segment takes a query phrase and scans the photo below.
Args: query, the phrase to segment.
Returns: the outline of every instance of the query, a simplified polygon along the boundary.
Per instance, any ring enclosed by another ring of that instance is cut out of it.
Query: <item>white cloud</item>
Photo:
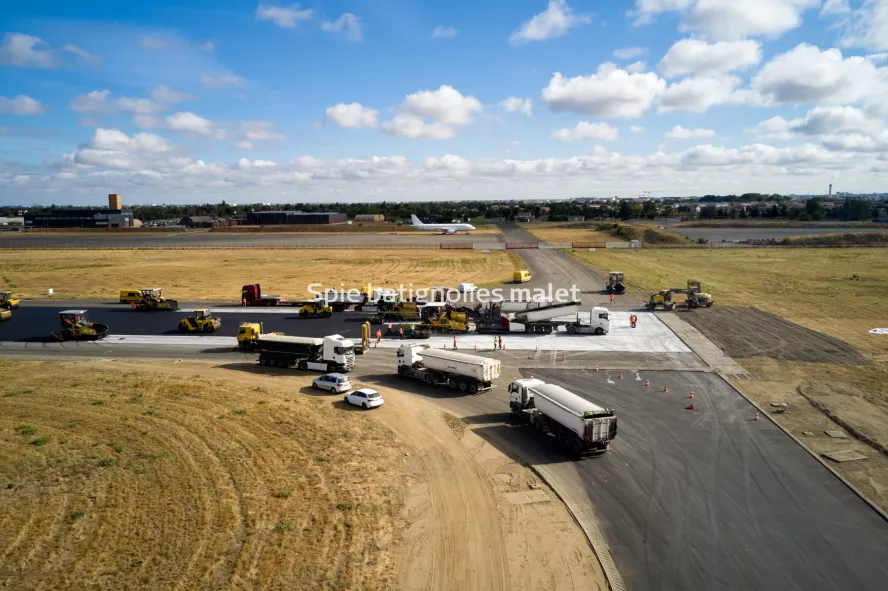
[[[364,106],[358,103],[347,104],[341,103],[326,109],[326,116],[340,127],[356,129],[363,128],[376,128],[378,119],[378,111]]]
[[[842,31],[840,45],[844,47],[860,47],[872,51],[881,51],[888,50],[888,0],[864,0],[857,10],[851,10],[847,3],[833,3],[825,5],[821,14],[831,14],[840,15],[839,27]],[[826,12],[828,8],[832,12]]]
[[[164,37],[152,36],[143,36],[139,38],[139,44],[144,48],[153,51],[163,51],[170,48],[170,44],[168,39]]]
[[[756,41],[750,40],[734,42],[722,42],[710,43],[697,39],[684,39],[675,43],[659,63],[659,70],[667,78],[689,75],[697,75],[708,76],[726,73],[735,70],[743,70],[759,63],[762,57],[761,45]]]
[[[532,111],[533,107],[531,99],[527,98],[522,98],[511,96],[500,102],[499,106],[509,113],[522,113],[528,116],[532,116]]]
[[[455,127],[469,125],[473,120],[473,115],[482,111],[483,107],[475,97],[462,95],[459,91],[448,85],[443,85],[436,91],[427,90],[419,91],[407,96],[398,108],[398,112],[391,120],[383,125],[383,133],[402,137],[430,139],[445,139],[456,137]]]
[[[565,35],[573,28],[591,22],[590,17],[574,14],[572,9],[568,6],[564,0],[549,0],[548,6],[546,10],[536,15],[519,27],[510,38],[511,44],[520,44],[535,41],[541,41]]]
[[[715,131],[710,129],[688,129],[679,125],[678,124],[664,135],[664,140],[681,139],[686,139],[710,137],[715,136]]]
[[[288,7],[272,5],[259,4],[256,11],[256,19],[262,21],[270,21],[281,27],[288,28],[295,28],[299,22],[310,20],[314,14],[313,9],[301,9],[299,4],[293,4]]]
[[[612,62],[600,65],[595,75],[565,78],[559,73],[555,73],[547,86],[542,92],[542,101],[555,111],[570,111],[602,117],[629,118],[639,118],[653,103],[655,99],[666,87],[666,83],[654,73],[637,73],[633,74],[617,68]]]
[[[138,133],[131,137],[116,129],[97,129],[93,137],[87,145],[90,149],[133,152],[143,154],[161,154],[173,151],[173,144],[167,139],[151,133]]]
[[[775,116],[756,125],[753,131],[768,139],[788,140],[795,134],[811,136],[823,136],[832,142],[833,147],[838,146],[842,140],[836,138],[842,135],[849,135],[875,137],[882,133],[883,126],[881,121],[867,116],[865,112],[854,107],[846,106],[837,107],[816,107],[808,111],[805,117],[787,120],[779,116]]]
[[[647,69],[646,63],[643,61],[637,61],[630,64],[625,67],[625,71],[631,74],[644,73]]]
[[[283,141],[287,138],[274,130],[274,123],[265,121],[254,121],[250,122],[245,122],[240,125],[240,133],[244,140],[251,143],[261,141]]]
[[[645,127],[641,126],[630,126],[628,130],[632,133],[642,133],[645,131]]]
[[[201,82],[205,87],[215,88],[229,86],[240,86],[243,82],[243,78],[233,74],[223,74],[218,76],[204,75],[201,78]]]
[[[756,36],[776,37],[801,25],[802,15],[806,10],[819,7],[821,0],[636,0],[635,9],[632,13],[636,18],[634,25],[650,24],[654,15],[667,12],[680,12],[683,16],[681,30],[697,31],[714,40],[737,41]]]
[[[23,115],[36,115],[45,113],[45,109],[41,103],[35,99],[25,95],[19,95],[11,99],[4,97],[0,97],[0,114]]]
[[[68,162],[78,167],[136,171],[148,167],[163,167],[174,150],[174,145],[168,140],[151,133],[141,133],[130,136],[116,129],[107,129],[101,128],[95,130],[93,138],[86,144],[80,147],[73,153],[63,157],[61,162]]]
[[[840,49],[821,50],[812,45],[801,44],[787,52],[776,56],[762,67],[760,71],[753,79],[751,85],[765,100],[778,104],[817,104],[826,105],[883,102],[886,91],[886,70],[877,68],[872,61],[856,56],[843,58]]]
[[[0,65],[6,65],[22,67],[47,68],[57,68],[55,54],[43,40],[37,37],[19,33],[6,33],[0,46]]]
[[[101,58],[100,57],[72,44],[69,44],[62,47],[61,51],[76,55],[85,61],[93,64],[97,64],[101,62]]]
[[[172,104],[193,99],[194,96],[168,87],[163,84],[152,89],[149,96],[154,102],[165,104]]]
[[[363,38],[363,26],[361,18],[351,13],[343,13],[334,21],[324,21],[321,26],[323,31],[332,32],[344,32],[346,39],[352,42],[360,42]]]
[[[191,112],[179,112],[168,116],[165,120],[165,124],[166,128],[176,131],[208,137],[217,137],[222,140],[223,134],[218,130],[213,122],[197,115]]]
[[[724,76],[709,78],[688,78],[672,84],[663,92],[658,101],[658,111],[662,113],[671,111],[684,110],[699,113],[705,112],[709,107],[729,103],[739,103],[744,99],[745,95],[734,90],[741,82],[739,78],[732,76]]]
[[[820,16],[826,16],[846,14],[851,10],[847,0],[825,0],[820,12]]]
[[[250,142],[245,140],[237,142],[234,145],[235,148],[240,149],[246,150],[253,149],[254,145]]]
[[[629,47],[615,50],[613,53],[614,57],[621,60],[629,60],[638,57],[644,56],[647,52],[646,48],[642,47]]]
[[[586,121],[582,121],[577,123],[574,128],[564,128],[557,130],[552,133],[552,138],[561,141],[579,141],[583,140],[600,141],[612,141],[617,139],[619,135],[619,129],[602,122],[597,123],[593,123]]]
[[[435,27],[432,33],[432,38],[448,39],[452,39],[458,34],[458,30],[452,26],[448,26],[440,25]]]

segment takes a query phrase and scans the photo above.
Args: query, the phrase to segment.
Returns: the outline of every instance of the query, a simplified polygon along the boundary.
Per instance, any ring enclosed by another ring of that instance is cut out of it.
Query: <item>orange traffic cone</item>
[[[664,393],[668,393],[669,392],[668,387],[668,385],[664,385],[663,393],[664,391]]]
[[[620,372],[618,376],[618,379],[623,379],[622,372]]]
[[[644,386],[646,387],[650,387],[650,383],[649,379],[646,379],[645,382]]]
[[[685,408],[687,410],[694,410],[694,408],[695,408],[693,403],[692,403],[683,408]]]
[[[596,364],[594,367],[594,371],[597,372],[599,371],[599,366]]]
[[[758,410],[756,410],[754,418],[754,421],[759,421],[760,419]]]
[[[538,354],[539,350],[538,344],[535,348],[535,352],[537,352]]]
[[[694,399],[694,395],[693,390],[692,390],[689,396],[690,399]]]
[[[566,360],[566,356],[564,355],[562,355],[562,361],[565,361]]]

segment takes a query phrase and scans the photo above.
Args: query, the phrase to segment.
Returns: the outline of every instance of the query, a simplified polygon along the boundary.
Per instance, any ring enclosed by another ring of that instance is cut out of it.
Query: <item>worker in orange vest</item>
[[[381,338],[382,334],[381,335],[381,330],[378,329],[376,332],[376,340],[377,346],[380,342]]]
[[[636,328],[637,322],[637,317],[634,313],[630,317],[630,324],[631,328]]]
[[[399,328],[400,339],[403,340],[404,336],[403,326]]]
[[[612,305],[615,301],[614,295],[612,292],[610,295],[610,303],[612,303]]]

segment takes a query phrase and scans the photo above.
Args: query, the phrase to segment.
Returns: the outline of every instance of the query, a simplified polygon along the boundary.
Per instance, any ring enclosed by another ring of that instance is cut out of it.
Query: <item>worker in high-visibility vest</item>
[[[400,327],[399,330],[400,335],[400,339],[403,340],[404,338],[404,332],[403,327]]]
[[[382,334],[381,332],[382,331],[378,329],[376,332],[376,341],[377,345],[380,343]]]

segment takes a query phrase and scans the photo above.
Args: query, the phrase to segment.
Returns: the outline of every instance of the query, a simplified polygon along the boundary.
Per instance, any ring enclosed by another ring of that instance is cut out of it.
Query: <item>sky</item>
[[[109,193],[122,193],[125,203],[324,202],[685,196],[750,192],[824,194],[832,182],[836,191],[881,192],[888,190],[888,0],[501,0],[432,2],[416,0],[306,0],[302,3],[238,0],[111,2],[9,2],[0,15],[0,205],[101,204]]]

